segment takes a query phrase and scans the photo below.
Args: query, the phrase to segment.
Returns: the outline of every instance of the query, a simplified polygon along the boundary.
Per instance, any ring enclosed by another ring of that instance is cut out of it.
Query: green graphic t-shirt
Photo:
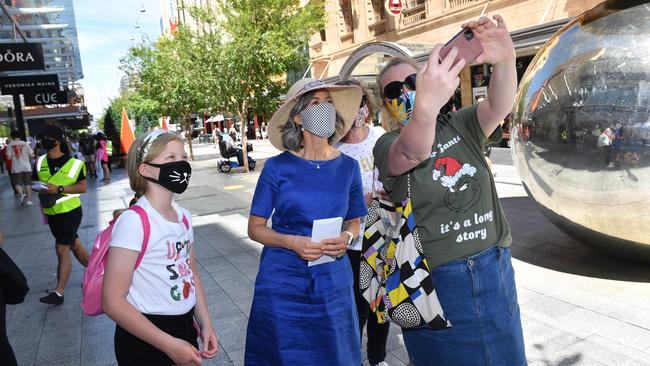
[[[494,181],[483,154],[483,148],[487,142],[501,136],[501,127],[497,129],[489,139],[484,134],[478,121],[476,106],[463,108],[457,112],[438,116],[435,139],[430,157],[411,171],[411,186],[413,210],[425,256],[431,269],[456,259],[466,258],[494,245],[509,247],[512,241],[510,228],[498,199]],[[377,142],[373,151],[376,165],[379,171],[379,179],[393,202],[400,202],[407,197],[407,174],[392,178],[387,176],[389,148],[399,135],[399,131],[393,131],[382,136]]]

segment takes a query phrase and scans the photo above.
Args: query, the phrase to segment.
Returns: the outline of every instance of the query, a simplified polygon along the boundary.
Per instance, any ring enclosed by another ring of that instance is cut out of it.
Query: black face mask
[[[48,151],[56,147],[56,141],[51,139],[43,139],[41,142],[43,147]]]
[[[186,161],[179,161],[175,162],[171,162],[163,164],[145,163],[146,164],[160,169],[159,179],[157,180],[147,177],[143,177],[146,179],[161,186],[174,193],[181,194],[187,189],[192,170],[191,165]]]

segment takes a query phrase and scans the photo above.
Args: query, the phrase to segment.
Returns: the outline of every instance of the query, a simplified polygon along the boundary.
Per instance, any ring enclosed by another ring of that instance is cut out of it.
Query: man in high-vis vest
[[[55,248],[58,259],[57,278],[56,288],[39,301],[48,304],[59,305],[63,303],[65,287],[71,272],[72,264],[70,256],[70,250],[84,267],[88,264],[88,254],[78,237],[77,232],[82,219],[82,212],[80,194],[86,193],[86,169],[83,161],[71,157],[63,132],[59,127],[47,125],[42,133],[42,145],[49,153],[39,157],[36,164],[36,168],[39,180],[43,183],[43,187],[39,192],[43,212],[46,216],[51,231],[55,239]]]
[[[107,140],[106,143],[106,151],[108,156],[111,157],[113,154],[113,144],[111,140]]]

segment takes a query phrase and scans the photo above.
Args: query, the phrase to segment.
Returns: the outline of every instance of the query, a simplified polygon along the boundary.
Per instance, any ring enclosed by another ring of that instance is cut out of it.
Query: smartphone
[[[462,57],[465,61],[466,65],[468,65],[475,60],[477,56],[483,52],[483,48],[479,40],[475,36],[474,32],[469,28],[464,28],[446,43],[441,50],[439,54],[440,62],[444,59],[455,45],[458,49],[458,53],[454,62],[454,66]]]

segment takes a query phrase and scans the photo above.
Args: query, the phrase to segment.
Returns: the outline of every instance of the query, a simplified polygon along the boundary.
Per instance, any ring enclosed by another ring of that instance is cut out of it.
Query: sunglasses
[[[416,88],[416,75],[415,73],[406,77],[405,81],[394,81],[387,84],[384,88],[384,97],[388,99],[396,99],[403,94],[403,86],[406,85],[409,89],[414,91]]]

